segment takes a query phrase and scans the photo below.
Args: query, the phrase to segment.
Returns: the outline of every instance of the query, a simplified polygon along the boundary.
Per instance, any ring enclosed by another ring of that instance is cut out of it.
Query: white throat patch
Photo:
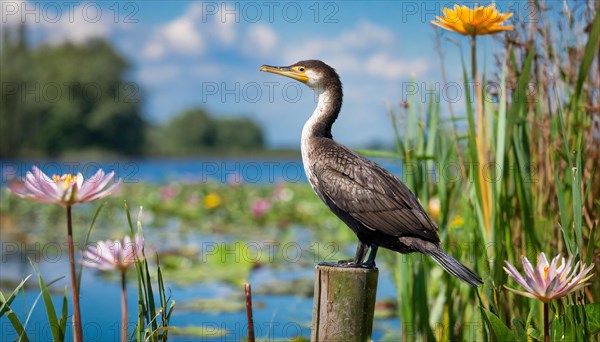
[[[327,107],[332,100],[330,91],[324,91],[318,94],[318,101],[317,106],[313,113],[310,117],[306,122],[303,127],[301,139],[301,151],[303,164],[306,175],[310,183],[312,171],[310,167],[308,154],[309,148],[309,139],[313,136],[315,124],[320,121],[321,117],[327,113]],[[314,188],[313,184],[310,185]]]

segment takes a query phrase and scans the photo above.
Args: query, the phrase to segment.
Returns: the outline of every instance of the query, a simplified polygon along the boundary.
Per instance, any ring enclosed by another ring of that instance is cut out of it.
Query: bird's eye
[[[301,72],[304,72],[305,70],[305,68],[304,67],[300,67],[297,69]]]

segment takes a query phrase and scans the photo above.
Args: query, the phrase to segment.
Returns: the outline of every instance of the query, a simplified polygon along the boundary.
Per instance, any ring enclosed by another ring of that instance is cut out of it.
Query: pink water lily
[[[271,204],[268,200],[264,198],[260,198],[251,204],[251,212],[254,218],[259,218],[265,215],[271,208]]]
[[[525,292],[506,287],[509,291],[531,298],[535,298],[547,303],[552,300],[565,296],[574,291],[578,290],[587,285],[586,281],[591,278],[594,274],[587,274],[593,269],[594,263],[587,267],[583,264],[580,268],[580,261],[573,266],[571,255],[566,263],[565,258],[558,255],[549,263],[544,253],[541,253],[538,257],[538,266],[534,268],[531,263],[526,257],[522,256],[522,263],[525,275],[520,274],[515,267],[506,261],[504,269],[512,278],[526,290]],[[558,261],[561,260],[560,266]]]
[[[133,240],[128,235],[122,240],[113,240],[100,241],[94,246],[88,246],[82,253],[83,258],[82,263],[85,266],[105,271],[112,270],[116,270],[120,271],[121,279],[121,341],[127,341],[128,333],[128,312],[126,282],[126,270],[137,261],[143,259],[144,255],[143,251],[144,245],[144,240],[143,236],[136,234]]]
[[[85,179],[81,173],[75,175],[69,174],[48,176],[37,167],[33,166],[32,171],[28,171],[24,179],[12,182],[9,186],[9,191],[20,197],[44,203],[58,204],[66,208],[67,224],[67,241],[73,305],[73,316],[72,320],[74,329],[73,336],[75,342],[83,342],[83,336],[79,300],[79,290],[75,268],[75,263],[72,220],[72,205],[94,201],[109,195],[120,186],[121,180],[107,188],[107,184],[114,178],[114,172],[110,172],[107,176],[102,169],[89,179]]]
[[[108,187],[107,186],[114,177],[114,171],[107,174],[100,168],[95,175],[85,180],[81,172],[76,175],[69,174],[59,175],[55,175],[51,178],[37,167],[33,166],[32,171],[28,171],[25,178],[10,185],[9,190],[16,195],[20,197],[46,203],[55,203],[64,206],[71,206],[75,204],[89,202],[97,200],[107,196],[116,190],[120,186],[121,180]]]
[[[125,236],[123,240],[113,240],[100,241],[94,246],[88,246],[82,253],[83,258],[82,263],[84,266],[94,268],[105,271],[117,269],[123,271],[127,269],[137,261],[143,259],[144,238],[139,235],[135,235],[133,242],[129,236]]]

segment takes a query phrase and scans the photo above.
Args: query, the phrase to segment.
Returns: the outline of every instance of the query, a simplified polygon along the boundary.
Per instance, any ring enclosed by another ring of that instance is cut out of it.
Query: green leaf
[[[507,66],[505,62],[502,67],[499,96],[498,99],[499,105],[498,112],[496,152],[495,162],[497,163],[500,170],[504,170],[505,155],[506,133],[506,82]],[[500,194],[504,178],[505,177],[501,177],[495,182],[496,194]]]
[[[520,340],[518,341],[523,341],[527,340],[527,336],[525,328],[525,324],[520,317],[515,317],[512,321],[513,326],[516,334],[516,339]]]
[[[61,331],[59,327],[59,322],[48,288],[43,279],[40,273],[31,259],[29,259],[30,265],[34,268],[35,272],[38,276],[39,285],[44,302],[49,323],[54,342],[55,341],[64,341],[64,335]]]
[[[108,202],[104,201],[98,207],[94,215],[84,241],[84,246],[87,246],[89,242],[90,236],[98,216],[104,205]],[[83,265],[80,265],[79,272],[78,271],[77,283],[79,287],[81,283],[81,279],[83,271]]]
[[[1,301],[2,305],[0,307],[0,318],[7,312],[10,310],[10,305],[16,296],[25,283],[31,276],[32,275],[29,275],[19,284],[11,294],[8,299],[5,299],[0,292],[0,296],[2,296]]]
[[[557,110],[558,124],[562,138],[564,149],[564,153],[567,157],[568,162],[569,166],[573,167],[573,163],[570,149],[568,145],[568,133],[567,133],[562,110],[562,106],[560,100],[556,87],[554,90],[554,94],[557,100]]]
[[[570,255],[574,254],[576,248],[568,230],[564,230],[569,226],[570,219],[569,218],[569,214],[565,198],[565,191],[559,175],[559,171],[556,167],[553,172],[554,176],[554,180],[556,191],[558,207],[559,207],[561,231],[563,236],[564,241]],[[559,162],[558,158],[555,152],[551,152],[551,159],[553,164]]]
[[[62,308],[62,314],[60,318],[59,325],[59,329],[60,329],[63,336],[67,335],[66,334],[66,328],[68,317],[68,301],[67,286],[65,286],[64,290]]]
[[[483,307],[481,307],[482,314],[484,313],[486,321],[489,325],[491,331],[492,331],[493,335],[492,337],[494,341],[516,341],[516,339],[513,332],[503,323],[501,319]]]
[[[416,327],[427,339],[431,341],[435,340],[429,321],[430,314],[428,305],[419,305],[422,303],[429,303],[426,284],[425,275],[424,259],[420,259],[416,266],[413,274],[414,278],[413,301],[414,302],[413,307],[417,309],[415,313],[417,317],[415,321],[418,325]]]
[[[11,323],[15,331],[19,337],[18,341],[29,342],[29,340],[23,325],[15,314],[10,307],[8,302],[0,291],[0,301],[3,303],[2,308],[7,314],[7,317]],[[24,283],[25,279],[20,286]]]
[[[572,103],[572,109],[576,106],[579,100],[585,79],[586,79],[595,56],[596,56],[597,47],[600,40],[600,16],[597,12],[595,18],[593,22],[585,49],[584,56],[580,65],[575,91]]]
[[[594,335],[600,333],[600,303],[589,304],[585,305],[585,311],[587,318],[587,320],[591,335]]]
[[[519,114],[526,108],[527,98],[532,63],[535,55],[535,47],[530,46],[528,54],[518,77],[516,89],[512,97],[513,101],[506,115],[506,130],[505,135],[507,143],[512,140],[513,128],[519,118]],[[515,63],[514,65],[515,69],[517,67]]]
[[[577,167],[572,168],[572,188],[573,210],[573,227],[575,234],[577,250],[576,253],[580,255],[583,252],[582,249],[584,247],[582,234],[582,226],[583,208],[581,192],[581,163],[580,148],[577,154]]]

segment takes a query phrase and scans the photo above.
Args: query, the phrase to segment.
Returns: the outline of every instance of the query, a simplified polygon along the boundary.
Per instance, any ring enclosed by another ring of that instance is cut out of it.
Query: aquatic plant
[[[125,342],[127,339],[128,315],[126,283],[126,271],[139,260],[143,259],[144,238],[137,234],[132,241],[129,236],[125,236],[123,240],[114,240],[100,241],[95,245],[87,247],[82,253],[82,264],[87,267],[94,268],[104,271],[117,270],[121,273],[121,309],[122,313],[121,322],[121,341]]]
[[[525,291],[521,291],[506,287],[509,290],[520,295],[531,298],[536,298],[544,303],[544,341],[550,341],[548,312],[549,310],[548,303],[553,300],[566,296],[571,293],[578,290],[587,285],[586,281],[590,279],[593,275],[588,273],[594,268],[594,264],[587,267],[578,262],[573,267],[571,255],[566,263],[564,257],[559,265],[558,263],[561,258],[558,254],[549,264],[544,253],[539,253],[537,267],[533,267],[529,260],[524,255],[521,259],[525,275],[522,275],[513,265],[506,261],[504,269],[513,279],[525,289]]]
[[[107,188],[114,176],[114,171],[107,175],[101,168],[90,179],[85,179],[81,173],[74,175],[70,174],[56,175],[50,178],[34,165],[32,171],[27,172],[25,179],[16,181],[9,185],[9,189],[12,193],[20,197],[44,203],[58,204],[66,208],[67,222],[67,242],[69,254],[69,259],[72,297],[74,310],[73,316],[74,338],[76,342],[83,341],[79,300],[79,287],[76,276],[73,238],[71,209],[73,205],[95,201],[111,194],[119,188],[120,182],[113,184]]]

